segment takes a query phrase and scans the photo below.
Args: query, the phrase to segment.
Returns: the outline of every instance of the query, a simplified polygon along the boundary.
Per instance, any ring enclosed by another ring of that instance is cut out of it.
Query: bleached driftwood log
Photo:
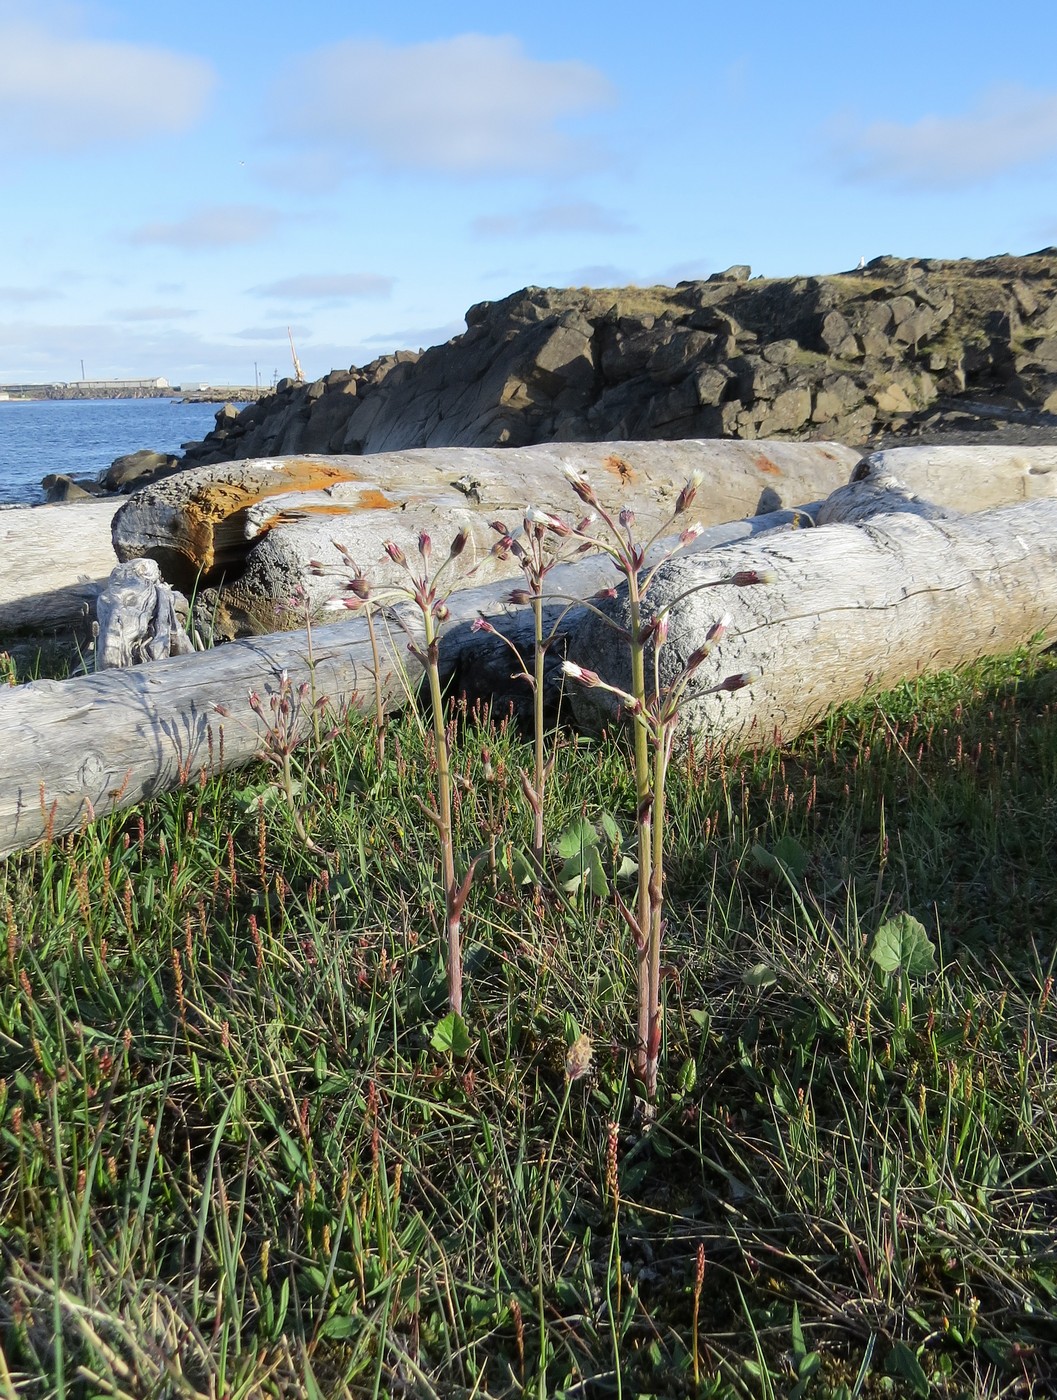
[[[333,592],[333,581],[315,576],[310,562],[335,557],[330,541],[337,538],[381,586],[398,578],[380,543],[389,537],[409,553],[421,529],[443,548],[461,528],[469,530],[466,564],[476,564],[476,583],[516,573],[516,565],[489,555],[495,536],[489,525],[497,516],[515,524],[528,504],[572,514],[580,507],[557,466],[562,464],[591,473],[611,504],[633,508],[646,535],[662,523],[691,471],[701,470],[705,478],[691,518],[710,525],[822,497],[844,481],[859,457],[854,450],[832,443],[701,441],[554,443],[515,449],[462,448],[422,449],[360,457],[304,457],[249,460],[200,468],[151,485],[132,496],[114,521],[114,546],[121,560],[147,555],[159,561],[164,577],[177,587],[196,590],[196,624],[202,632],[224,638],[295,627],[303,613],[286,606],[299,593],[313,609]]]
[[[696,700],[686,711],[696,733],[718,741],[795,734],[828,707],[878,685],[1057,635],[1057,500],[932,521],[909,514],[884,516],[864,525],[791,530],[744,542],[771,522],[766,516],[708,531],[695,551],[664,566],[669,597],[739,568],[776,569],[778,583],[757,588],[699,592],[708,607],[684,618],[674,602],[667,661],[679,661],[723,609],[732,613],[732,630],[716,661],[714,676],[761,666],[761,683],[716,704]],[[372,705],[375,681],[363,622],[315,629],[310,647],[304,632],[243,641],[218,650],[79,679],[18,687],[0,695],[0,752],[5,753],[0,791],[0,855],[124,806],[203,773],[246,762],[259,752],[261,731],[247,694],[275,690],[284,670],[297,682],[311,678],[316,696],[328,696],[334,707]],[[478,609],[498,608],[509,581],[452,595],[452,617],[441,651],[456,664],[464,654],[476,670],[480,639],[468,630]],[[577,609],[564,622],[568,655],[620,682],[619,649],[586,609]],[[399,704],[416,678],[400,631],[382,656],[378,679],[383,706]],[[607,561],[587,560],[548,575],[552,590],[583,597],[616,577]],[[576,697],[581,716],[598,723],[590,690]]]
[[[326,557],[335,537],[382,583],[390,581],[391,567],[379,549],[379,539],[391,537],[407,551],[423,528],[441,545],[466,526],[482,584],[503,572],[503,562],[489,556],[489,521],[498,516],[516,519],[527,503],[565,512],[576,505],[555,465],[563,464],[588,472],[609,505],[633,507],[646,534],[661,522],[691,469],[705,474],[691,517],[707,525],[820,498],[842,484],[859,457],[852,450],[828,443],[711,441],[545,444],[519,449],[426,449],[361,457],[294,457],[220,464],[169,478],[137,493],[114,522],[115,548],[123,560],[146,553],[160,561],[164,576],[178,587],[197,587],[196,623],[202,632],[221,638],[268,632],[297,624],[299,613],[284,606],[297,593],[313,608],[329,595],[330,583],[313,575],[311,560]],[[867,473],[895,473],[910,491],[940,506],[970,511],[1057,494],[1057,448],[908,448],[876,454],[868,460]]]
[[[716,540],[663,566],[669,597],[736,569],[775,569],[778,582],[757,588],[698,592],[708,606],[685,616],[674,602],[667,662],[686,654],[724,608],[734,614],[730,634],[717,660],[715,676],[760,666],[764,679],[737,695],[694,701],[686,712],[695,734],[717,741],[793,736],[829,706],[860,695],[872,687],[1057,635],[1057,501],[1043,501],[972,515],[930,521],[913,514],[885,515],[863,525],[787,530],[750,540],[767,518],[718,528]],[[216,650],[70,681],[22,686],[0,696],[0,745],[6,757],[0,791],[0,854],[9,851],[207,772],[247,762],[258,753],[262,734],[247,693],[275,691],[283,670],[337,707],[373,705],[375,677],[363,622],[315,629],[310,647],[304,632],[246,640]],[[571,658],[621,683],[621,651],[587,609],[567,617],[565,642]],[[480,639],[469,632],[478,609],[498,606],[509,584],[452,595],[452,619],[441,650],[455,661]],[[383,707],[398,705],[416,678],[400,631],[383,651],[378,679]],[[592,559],[551,574],[550,587],[582,596],[613,580],[612,566]],[[597,724],[596,690],[578,692],[575,703],[581,717]]]
[[[0,511],[0,632],[35,631],[65,625],[94,613],[95,602],[117,560],[112,543],[112,521],[122,501],[113,499],[27,507]]]
[[[979,657],[1006,653],[1035,639],[1048,643],[1057,638],[1057,501],[1045,500],[973,514],[928,520],[919,510],[879,516],[856,525],[832,524],[730,547],[717,556],[678,557],[660,568],[650,595],[650,612],[669,608],[669,640],[660,655],[660,684],[669,685],[721,615],[731,617],[727,637],[688,690],[680,721],[681,736],[743,744],[792,737],[812,725],[833,705],[922,674],[950,668]],[[627,648],[614,645],[614,633],[592,612],[570,630],[570,657],[626,691],[631,680]],[[573,711],[578,723],[593,728],[618,713],[615,698],[603,689],[573,685]],[[721,572],[773,571],[777,581],[752,587],[700,587]],[[729,675],[759,670],[760,678],[748,688],[724,695],[704,692]],[[628,626],[625,596],[606,606],[618,625]]]
[[[1057,495],[1057,446],[1025,446],[988,444],[984,445],[920,445],[886,449],[867,455],[865,472],[894,475],[914,493],[926,499],[967,512],[977,512],[1004,504],[1049,498]]]
[[[248,697],[275,693],[284,670],[297,684],[311,680],[313,696],[325,696],[336,713],[349,708],[373,709],[375,699],[374,662],[366,622],[356,619],[313,629],[239,641],[212,650],[60,682],[42,681],[0,691],[0,857],[35,842],[48,833],[60,835],[103,813],[120,810],[187,780],[247,764],[262,751],[263,726]],[[375,624],[381,650],[378,683],[384,710],[405,704],[409,687],[418,684],[422,670],[406,649],[407,633],[380,620]],[[453,593],[448,628],[454,660],[462,646],[489,640],[470,633],[470,625],[482,609],[501,617],[511,584],[507,581]],[[612,565],[595,556],[554,570],[548,579],[552,591],[589,594],[612,580]],[[782,512],[718,526],[702,534],[696,546],[717,548],[775,528],[789,528],[800,512]],[[502,684],[510,689],[510,653],[505,652]],[[409,608],[403,614],[408,627],[415,629],[415,613]],[[297,720],[298,733],[308,732],[308,714]]]

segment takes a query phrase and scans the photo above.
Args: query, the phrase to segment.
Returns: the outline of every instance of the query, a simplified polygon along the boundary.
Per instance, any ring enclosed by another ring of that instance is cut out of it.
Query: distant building
[[[162,377],[147,379],[81,380],[70,386],[83,390],[105,390],[109,391],[126,390],[169,389],[168,380]]]

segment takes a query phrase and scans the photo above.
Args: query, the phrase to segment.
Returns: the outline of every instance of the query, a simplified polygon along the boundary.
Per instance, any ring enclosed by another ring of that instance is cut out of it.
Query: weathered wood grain
[[[831,524],[730,547],[722,552],[722,574],[748,570],[773,572],[777,581],[761,586],[699,589],[704,581],[718,576],[719,557],[676,558],[657,572],[651,608],[669,607],[669,644],[661,650],[661,686],[672,681],[721,615],[730,616],[729,634],[689,691],[680,722],[683,737],[743,744],[793,737],[816,722],[831,707],[910,678],[950,668],[979,657],[1005,654],[1036,639],[1045,644],[1057,639],[1057,500],[1049,499],[977,513],[930,520],[909,512],[883,515],[857,525]],[[626,652],[594,614],[588,614],[570,636],[570,657],[612,684],[628,689],[630,670]],[[576,722],[594,728],[616,714],[615,700],[602,689],[572,689]],[[760,680],[732,694],[706,694],[706,689],[732,674],[760,670]],[[628,622],[618,600],[613,615],[619,625]]]
[[[26,630],[43,631],[94,614],[95,600],[117,561],[111,538],[112,521],[122,502],[118,498],[26,507],[0,511],[0,631],[5,633]]]

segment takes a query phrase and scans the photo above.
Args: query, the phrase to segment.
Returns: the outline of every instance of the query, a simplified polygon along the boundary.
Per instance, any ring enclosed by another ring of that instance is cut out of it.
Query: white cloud
[[[877,121],[837,138],[837,156],[845,178],[860,182],[879,183],[910,190],[966,187],[983,183],[1008,171],[1057,158],[1057,94],[1008,85],[988,89],[969,112],[954,116],[927,115],[909,123]]]
[[[372,346],[383,346],[402,349],[409,348],[424,348],[445,343],[466,330],[465,321],[459,321],[431,327],[416,327],[372,334],[365,337],[365,344]]]
[[[360,274],[302,275],[294,276],[248,289],[254,294],[274,300],[295,300],[325,302],[347,301],[356,298],[386,298],[390,296],[395,279],[387,276],[359,273]]]
[[[154,46],[76,36],[55,17],[51,25],[18,17],[7,6],[0,14],[0,126],[11,145],[21,150],[54,150],[73,153],[101,144],[128,144],[190,128],[203,112],[216,78],[213,68],[203,59]]]
[[[631,232],[632,228],[619,213],[587,200],[543,205],[517,213],[479,216],[472,221],[471,230],[477,237],[506,238],[524,238],[572,233],[610,234]]]
[[[130,323],[141,322],[164,321],[192,318],[197,314],[194,310],[180,307],[155,305],[122,309],[110,313],[113,319]]]
[[[193,251],[238,246],[263,241],[272,234],[282,217],[279,211],[268,207],[248,204],[202,206],[182,219],[170,222],[153,222],[140,226],[128,235],[129,241],[136,244],[171,246]]]
[[[232,337],[236,339],[259,342],[281,342],[286,343],[290,334],[295,335],[298,341],[310,339],[312,335],[311,329],[306,326],[293,325],[288,327],[286,324],[270,326],[252,326],[232,333]]]
[[[585,144],[561,128],[561,121],[612,103],[615,93],[610,81],[596,69],[579,61],[543,61],[529,57],[515,36],[464,35],[401,47],[377,40],[345,40],[298,58],[277,88],[274,110],[282,112],[282,123],[272,134],[336,153],[346,168],[362,163],[363,153],[381,168],[423,170],[462,175],[538,172],[576,164],[584,158]]]
[[[59,295],[52,288],[34,287],[0,286],[0,302],[5,302],[9,304],[26,305],[54,299]]]

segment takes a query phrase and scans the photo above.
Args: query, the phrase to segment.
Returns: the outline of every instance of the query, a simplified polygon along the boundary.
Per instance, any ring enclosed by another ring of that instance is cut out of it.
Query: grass
[[[1026,654],[915,684],[838,714],[793,746],[740,755],[689,754],[671,764],[664,1023],[657,1116],[649,1135],[633,1131],[634,950],[610,898],[516,883],[510,851],[531,841],[532,815],[517,776],[532,765],[531,741],[477,714],[452,717],[454,846],[462,861],[490,847],[464,907],[467,1053],[431,1043],[447,1003],[435,836],[419,805],[433,784],[430,733],[413,714],[392,722],[382,757],[369,727],[353,721],[329,746],[294,755],[296,816],[328,861],[307,846],[267,767],[180,791],[4,863],[0,876],[0,1360],[0,1396],[819,1396],[1040,1396],[1057,1390],[1057,1009],[1052,981],[1057,923],[1057,664]],[[546,813],[550,846],[582,817],[613,813],[627,838],[635,831],[633,767],[619,737],[588,744],[567,738],[558,746]],[[895,926],[898,967],[880,955]]]

